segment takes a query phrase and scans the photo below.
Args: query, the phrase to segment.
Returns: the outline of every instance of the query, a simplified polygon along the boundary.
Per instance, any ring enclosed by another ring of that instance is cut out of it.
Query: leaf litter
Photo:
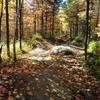
[[[18,61],[17,62],[14,66],[13,64],[5,65],[1,66],[0,73],[0,100],[100,100],[100,80],[95,78],[94,76],[89,75],[85,69],[79,64],[77,59],[76,56],[72,55],[68,55],[64,57],[62,57],[55,55],[53,60],[45,61],[35,61],[28,59],[24,58]]]

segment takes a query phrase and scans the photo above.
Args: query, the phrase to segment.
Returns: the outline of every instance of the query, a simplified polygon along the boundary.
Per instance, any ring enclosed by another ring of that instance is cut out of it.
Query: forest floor
[[[76,52],[79,52],[75,55],[66,55],[62,56],[62,57],[58,55],[54,55],[50,56],[48,51],[51,47],[55,46],[51,44],[44,43],[41,48],[40,44],[39,47],[31,51],[23,56],[22,59],[18,60],[16,64],[10,64],[1,66],[0,73],[0,100],[100,100],[100,80],[88,74],[86,70],[84,69],[80,63],[80,60],[79,49],[76,50]]]

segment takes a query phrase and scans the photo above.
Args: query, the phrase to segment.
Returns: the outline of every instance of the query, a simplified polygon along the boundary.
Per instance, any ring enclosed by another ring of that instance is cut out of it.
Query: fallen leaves
[[[26,59],[25,59],[18,61],[14,69],[12,64],[12,66],[10,65],[4,66],[4,67],[0,69],[0,96],[4,98],[5,94],[9,95],[6,97],[10,99],[7,100],[13,100],[16,98],[21,100],[23,97],[25,100],[26,96],[28,96],[27,99],[30,96],[34,98],[36,96],[42,95],[42,96],[50,98],[47,100],[65,100],[69,99],[70,100],[73,98],[76,98],[73,100],[82,100],[83,97],[79,93],[79,91],[84,88],[87,94],[91,94],[91,90],[94,94],[94,97],[98,100],[100,99],[99,92],[100,94],[100,81],[95,78],[95,77],[88,75],[86,71],[78,64],[77,60],[74,56],[70,55],[68,56],[63,58],[63,60],[58,60],[61,59],[57,56],[55,56],[55,60],[53,61],[44,61],[32,63],[34,62]],[[6,100],[5,98],[4,100]],[[41,100],[40,98],[39,100]],[[59,98],[61,99],[58,99]]]

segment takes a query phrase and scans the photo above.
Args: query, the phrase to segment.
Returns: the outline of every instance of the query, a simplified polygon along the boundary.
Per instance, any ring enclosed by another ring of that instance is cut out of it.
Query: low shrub
[[[83,36],[84,35],[80,34],[76,37],[75,37],[74,41],[79,42],[77,43],[83,42]]]
[[[42,36],[38,33],[36,33],[36,35],[35,33],[29,41],[28,39],[28,43],[32,49],[33,48],[36,47],[37,44],[43,40]]]
[[[96,74],[94,75],[100,76],[100,41],[92,41],[89,43],[88,50],[88,54],[87,67],[89,71],[91,74]]]

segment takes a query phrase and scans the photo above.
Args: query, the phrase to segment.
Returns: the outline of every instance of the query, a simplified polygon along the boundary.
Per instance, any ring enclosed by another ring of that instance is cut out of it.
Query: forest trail
[[[36,48],[32,50],[27,54],[22,58],[24,58],[34,60],[40,61],[43,60],[51,60],[52,59],[50,55],[49,54],[49,50],[47,50],[40,48]]]
[[[97,86],[98,88],[100,82],[95,79],[94,77],[87,75],[87,73],[85,69],[81,66],[79,62],[78,57],[84,53],[83,49],[76,46],[70,45],[71,48],[73,48],[76,54],[74,55],[63,55],[63,60],[55,60],[55,57],[51,56],[50,53],[51,48],[55,46],[56,45],[51,45],[51,44],[47,42],[45,45],[40,46],[33,50],[29,52],[26,56],[27,60],[28,59],[39,61],[43,61],[43,65],[47,66],[46,67],[43,71],[36,75],[35,79],[34,80],[34,100],[70,100],[99,100],[100,98],[99,99],[100,88],[97,89]],[[33,96],[31,96],[26,97],[30,100],[33,100]],[[48,47],[47,49],[47,45],[50,45],[49,49]],[[66,44],[61,44],[64,45],[66,46]],[[54,55],[58,57],[60,56]],[[89,86],[91,87],[88,87]]]
[[[100,55],[100,12],[100,0],[1,0],[0,3],[0,45],[1,43],[0,52],[0,100],[100,100]]]
[[[13,98],[10,100],[100,100],[100,81],[96,79],[96,78],[92,76],[87,74],[86,70],[80,65],[79,60],[78,60],[80,56],[74,55],[65,55],[62,57],[57,56],[52,56],[48,55],[48,50],[49,52],[50,48],[42,48],[46,45],[43,45],[43,47],[39,47],[31,51],[27,54],[20,60],[19,60],[13,68],[13,65],[8,65],[6,68],[6,66],[0,70],[0,91],[3,89],[2,95],[0,95],[0,100],[7,100],[4,98]],[[44,57],[52,57],[48,60],[44,60]],[[43,56],[43,60],[41,60],[42,58]],[[36,60],[39,59],[40,57],[40,60]]]
[[[54,58],[53,58],[51,53],[52,49],[53,48],[57,46],[65,46],[66,47],[67,46],[73,49],[74,53],[76,56],[83,55],[84,53],[84,49],[83,48],[72,45],[71,44],[69,45],[66,43],[65,45],[64,43],[59,45],[55,44],[50,44],[52,43],[46,41],[46,40],[42,42],[43,43],[38,44],[38,46],[34,49],[30,51],[21,58],[29,59],[27,60],[31,59],[29,60],[43,61],[54,60]]]
[[[30,51],[21,58],[23,59],[24,58],[25,59],[39,61],[45,61],[52,60],[52,57],[50,55],[50,49],[54,46],[52,44],[44,40],[43,42],[38,44],[37,47]]]

